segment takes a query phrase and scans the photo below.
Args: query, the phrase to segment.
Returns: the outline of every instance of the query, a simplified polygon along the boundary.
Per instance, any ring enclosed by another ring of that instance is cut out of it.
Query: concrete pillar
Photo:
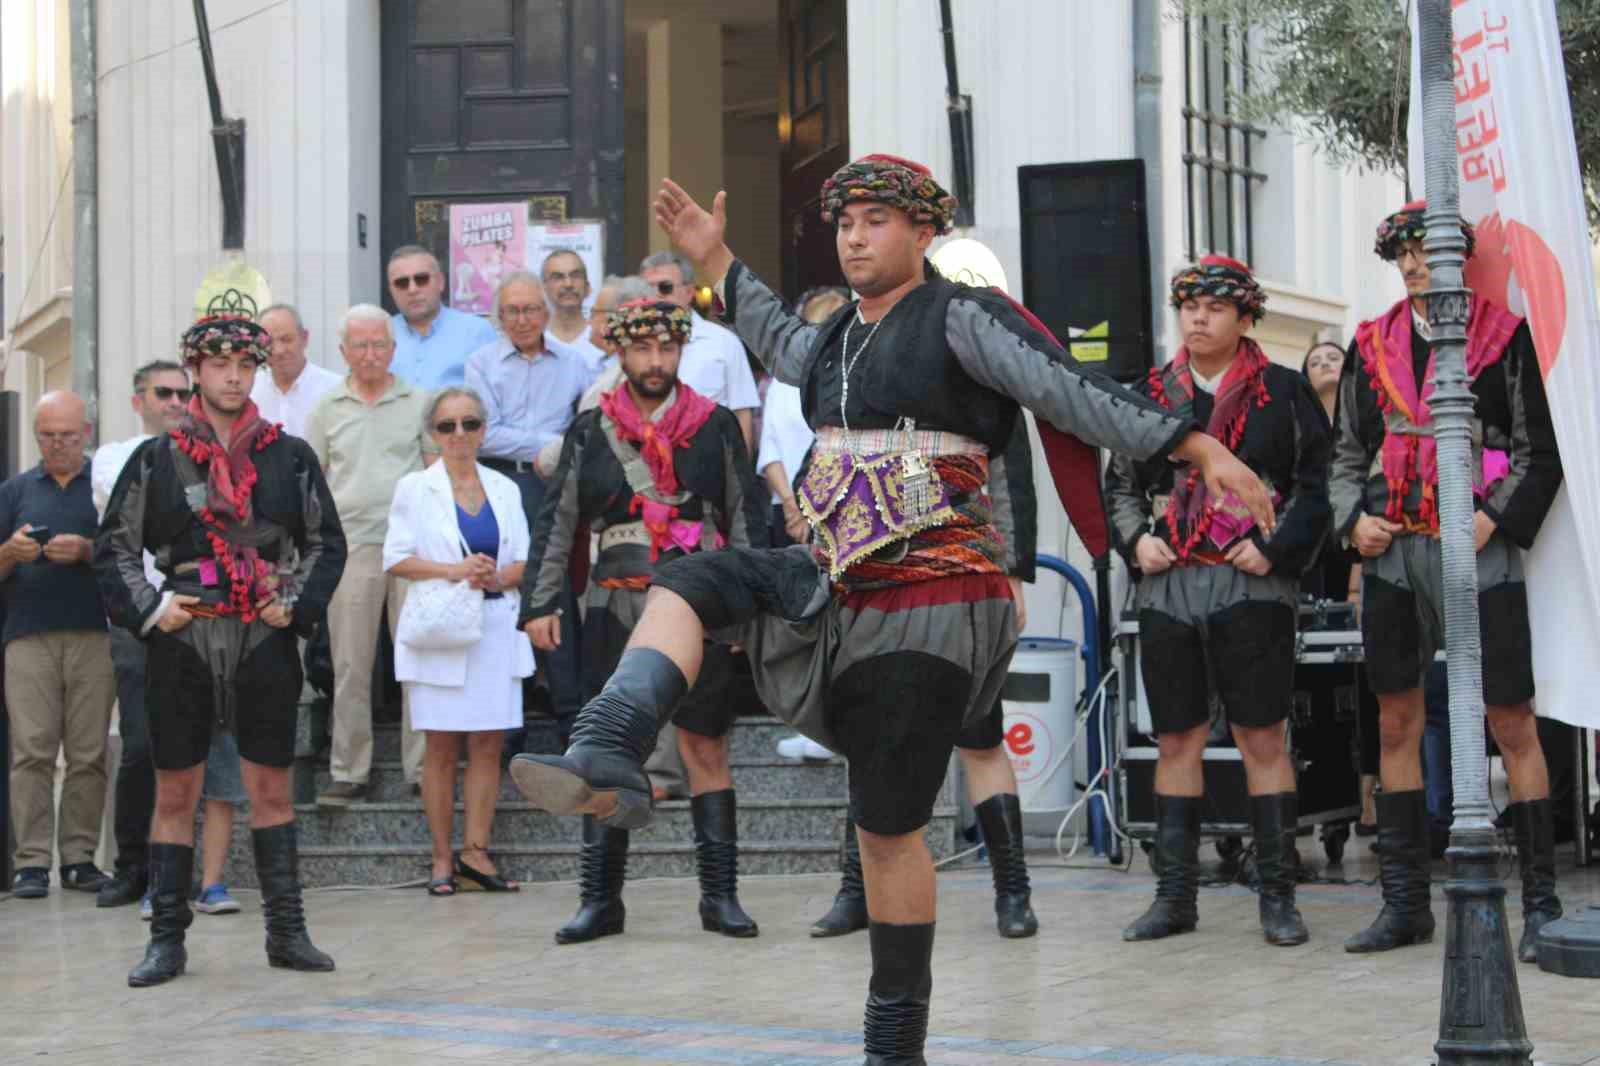
[[[647,36],[648,124],[648,187],[651,198],[661,179],[669,176],[705,205],[723,186],[723,89],[721,24],[717,22],[674,18],[652,24]],[[649,247],[652,252],[667,248],[669,243],[658,227],[650,226]]]

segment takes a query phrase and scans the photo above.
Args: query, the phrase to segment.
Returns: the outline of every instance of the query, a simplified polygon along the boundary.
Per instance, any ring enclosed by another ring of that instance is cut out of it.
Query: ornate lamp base
[[[1506,919],[1504,886],[1498,875],[1498,857],[1491,830],[1454,834],[1447,856],[1452,871],[1444,889],[1448,904],[1446,950],[1438,1041],[1435,1046],[1439,1066],[1530,1066],[1533,1046],[1527,1037],[1516,973],[1517,962]]]

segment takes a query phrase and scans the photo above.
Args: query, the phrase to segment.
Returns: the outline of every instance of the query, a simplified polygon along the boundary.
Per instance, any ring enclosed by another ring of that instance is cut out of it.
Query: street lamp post
[[[1485,746],[1470,433],[1474,401],[1466,375],[1465,346],[1470,294],[1463,282],[1465,239],[1460,225],[1451,0],[1419,0],[1418,12],[1427,208],[1425,245],[1430,271],[1428,312],[1435,363],[1434,391],[1430,399],[1438,451],[1439,506],[1449,686],[1454,813],[1448,859],[1446,943],[1437,1052],[1439,1066],[1528,1066],[1531,1058],[1505,909],[1505,890],[1498,874],[1498,856],[1484,776]]]

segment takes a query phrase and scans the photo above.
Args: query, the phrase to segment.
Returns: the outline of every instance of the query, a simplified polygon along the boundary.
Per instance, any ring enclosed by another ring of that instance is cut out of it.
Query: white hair
[[[517,270],[509,273],[502,277],[495,291],[490,318],[491,323],[503,334],[505,332],[500,312],[503,293],[508,286],[519,283],[531,285],[539,294],[540,301],[548,308],[548,301],[542,281],[539,277],[526,270]]]
[[[341,318],[338,330],[338,334],[341,344],[347,340],[349,326],[356,322],[379,322],[383,324],[386,334],[392,342],[394,338],[392,322],[388,313],[378,306],[366,303],[351,306]]]

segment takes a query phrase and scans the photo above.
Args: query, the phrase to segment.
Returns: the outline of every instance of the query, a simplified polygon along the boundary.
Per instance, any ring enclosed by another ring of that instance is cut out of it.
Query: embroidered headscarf
[[[687,344],[693,325],[691,314],[687,309],[665,301],[637,300],[622,305],[609,317],[604,336],[607,341],[623,349],[636,340],[654,339],[662,343]]]
[[[1426,226],[1424,220],[1427,204],[1426,199],[1419,199],[1405,205],[1385,218],[1377,227],[1374,251],[1383,260],[1392,262],[1398,258],[1400,245],[1408,240],[1422,240],[1426,234]],[[1471,259],[1475,251],[1475,232],[1473,226],[1462,219],[1461,226],[1465,241],[1465,258]]]
[[[1212,296],[1228,300],[1236,305],[1241,316],[1248,314],[1258,323],[1264,316],[1266,295],[1246,264],[1224,256],[1209,255],[1175,273],[1170,282],[1170,304],[1176,309],[1189,299],[1201,296]]]
[[[257,604],[271,598],[275,591],[276,574],[254,547],[236,542],[235,531],[253,522],[252,495],[258,476],[251,454],[262,451],[280,436],[281,426],[263,420],[254,402],[247,399],[232,427],[226,446],[220,441],[197,392],[191,398],[181,423],[170,431],[177,448],[206,472],[206,496],[198,515],[204,527],[221,578],[225,576],[229,584],[229,602],[222,610],[249,622],[257,616]],[[179,348],[186,363],[195,364],[211,354],[250,350],[258,365],[265,360],[266,333],[257,323],[241,317],[211,316],[201,319],[184,334]]]
[[[821,218],[832,224],[848,203],[861,201],[882,203],[906,212],[914,223],[931,223],[939,236],[950,232],[957,204],[956,198],[939,185],[926,166],[893,155],[871,154],[845,165],[824,182],[821,192]]]

